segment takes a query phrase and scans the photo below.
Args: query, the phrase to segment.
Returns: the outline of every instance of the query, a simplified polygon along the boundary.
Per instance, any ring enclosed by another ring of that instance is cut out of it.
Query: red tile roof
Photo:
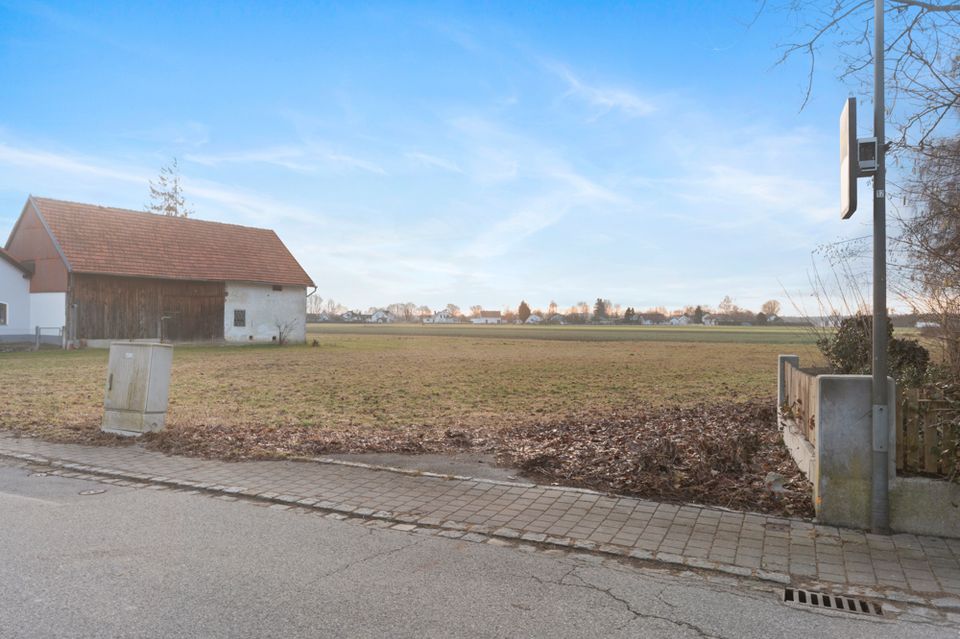
[[[501,318],[501,311],[489,311],[481,310],[480,315],[481,318]]]
[[[283,285],[315,286],[312,280],[272,230],[184,218],[35,197],[30,198],[49,228],[73,272],[202,281],[236,281]]]

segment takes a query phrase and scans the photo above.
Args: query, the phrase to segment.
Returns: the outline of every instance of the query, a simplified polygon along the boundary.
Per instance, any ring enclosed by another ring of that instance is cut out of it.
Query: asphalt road
[[[171,491],[126,488],[87,481],[31,474],[30,469],[0,463],[0,638],[64,637],[500,637],[792,637],[960,637],[957,629],[929,623],[920,618],[876,620],[858,616],[802,610],[785,606],[772,586],[722,577],[639,567],[587,555],[500,547],[332,520],[317,513]]]

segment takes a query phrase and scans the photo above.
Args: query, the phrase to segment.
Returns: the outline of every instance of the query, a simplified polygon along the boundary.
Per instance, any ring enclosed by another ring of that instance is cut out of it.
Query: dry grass
[[[679,499],[805,515],[809,486],[797,473],[780,441],[772,415],[777,354],[792,351],[808,362],[818,358],[808,339],[783,344],[783,335],[744,330],[735,342],[730,331],[718,332],[715,342],[701,332],[649,333],[580,333],[593,339],[552,338],[549,329],[517,333],[482,328],[416,333],[388,327],[359,331],[336,328],[312,334],[319,346],[178,347],[175,351],[167,429],[143,439],[148,447],[175,453],[235,459],[280,457],[337,452],[439,452],[467,448],[486,451],[561,480],[660,499]],[[125,440],[99,433],[107,351],[0,353],[0,429],[61,441],[119,444]],[[777,500],[765,492],[762,479],[771,469],[790,477],[790,496]],[[755,450],[739,450],[746,440],[760,442]]]
[[[740,402],[774,395],[776,355],[787,349],[812,358],[812,346],[757,343],[638,341],[579,341],[458,336],[452,337],[334,332],[317,335],[320,347],[178,347],[175,354],[168,423],[167,446],[220,454],[225,444],[206,441],[215,433],[256,431],[264,442],[246,453],[258,455],[296,451],[304,440],[327,443],[330,449],[375,448],[377,438],[433,439],[452,429],[487,436],[505,427],[557,419],[586,409],[600,414],[629,411],[639,405],[689,405],[720,400]],[[66,440],[84,440],[97,437],[106,367],[106,351],[0,353],[0,428]]]

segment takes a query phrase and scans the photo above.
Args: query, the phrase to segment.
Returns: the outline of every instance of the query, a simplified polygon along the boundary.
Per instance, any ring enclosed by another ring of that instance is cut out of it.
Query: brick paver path
[[[0,434],[0,454],[28,454],[100,469],[111,469],[140,480],[164,481],[350,513],[355,515],[381,517],[424,526],[436,526],[681,564],[803,584],[822,581],[879,593],[890,591],[922,593],[924,597],[960,596],[960,540],[900,534],[887,537],[789,519],[705,507],[661,503],[573,489],[411,475],[330,463],[275,461],[253,462],[227,462],[166,455],[137,447],[98,447],[51,443]]]

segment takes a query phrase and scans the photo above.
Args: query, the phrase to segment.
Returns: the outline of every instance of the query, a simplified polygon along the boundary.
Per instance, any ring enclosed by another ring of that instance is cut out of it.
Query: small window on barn
[[[0,302],[0,326],[4,326],[7,325],[7,304]]]
[[[245,310],[236,309],[238,310],[234,310],[234,327],[245,327],[246,323],[246,314]]]
[[[280,285],[273,285],[272,290],[275,291],[282,291],[283,289],[284,288]]]

